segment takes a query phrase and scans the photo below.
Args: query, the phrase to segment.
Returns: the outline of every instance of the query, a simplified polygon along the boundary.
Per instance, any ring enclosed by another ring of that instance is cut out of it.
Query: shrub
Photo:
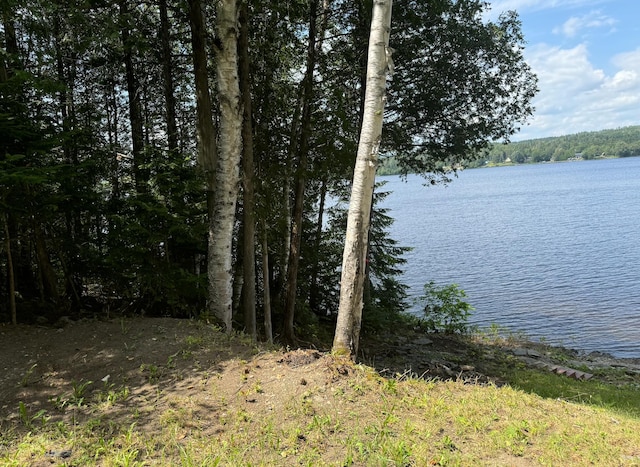
[[[424,286],[425,295],[420,297],[419,301],[424,303],[423,311],[425,316],[424,323],[430,331],[450,333],[465,333],[468,329],[468,319],[473,308],[468,302],[464,301],[466,294],[457,284],[452,284],[444,286],[438,286],[432,281]]]

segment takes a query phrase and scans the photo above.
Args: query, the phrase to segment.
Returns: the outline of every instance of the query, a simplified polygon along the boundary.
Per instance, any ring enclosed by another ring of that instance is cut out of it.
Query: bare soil
[[[81,399],[95,401],[128,387],[127,403],[114,405],[112,417],[118,419],[130,415],[132,407],[140,407],[136,414],[136,425],[145,425],[150,432],[158,428],[154,414],[167,410],[177,399],[192,403],[194,418],[206,418],[211,411],[222,413],[227,409],[211,401],[193,399],[206,396],[206,392],[192,390],[215,379],[219,397],[237,401],[238,395],[251,411],[271,411],[293,395],[304,392],[308,387],[322,387],[349,373],[349,365],[336,365],[319,343],[313,348],[290,350],[255,345],[245,338],[231,338],[200,322],[165,318],[124,318],[107,321],[67,321],[59,328],[22,325],[0,325],[0,429],[21,430],[20,405],[24,406],[30,415],[44,409],[52,421],[86,420],[92,415]],[[462,379],[476,383],[503,384],[501,373],[507,365],[554,366],[579,369],[590,377],[616,384],[640,384],[640,359],[618,359],[602,354],[585,355],[575,351],[510,339],[487,341],[406,330],[400,333],[363,337],[360,362],[371,366],[385,376],[405,375],[442,379]],[[213,434],[225,428],[216,424],[216,417],[208,417],[213,421],[207,429]],[[162,396],[170,392],[171,400]],[[600,371],[613,368],[620,371]]]

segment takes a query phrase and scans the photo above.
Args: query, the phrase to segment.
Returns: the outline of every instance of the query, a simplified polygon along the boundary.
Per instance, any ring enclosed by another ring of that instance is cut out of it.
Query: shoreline
[[[512,334],[500,335],[477,332],[449,335],[438,333],[427,333],[401,327],[391,332],[376,336],[367,336],[363,339],[360,362],[372,366],[383,374],[411,374],[422,378],[461,379],[479,382],[502,384],[506,382],[506,374],[519,367],[553,373],[576,379],[600,381],[617,385],[633,384],[640,388],[640,358],[619,358],[601,351],[587,352],[563,346],[533,341],[525,336]]]

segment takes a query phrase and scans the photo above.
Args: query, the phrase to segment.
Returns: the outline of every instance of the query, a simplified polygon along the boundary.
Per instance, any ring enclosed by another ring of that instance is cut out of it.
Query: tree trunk
[[[368,51],[367,80],[363,118],[348,214],[345,246],[343,256],[340,298],[337,323],[333,346],[333,353],[357,357],[363,305],[363,288],[364,284],[370,215],[375,179],[375,172],[378,160],[378,152],[381,140],[384,109],[386,79],[391,51],[388,46],[391,22],[392,0],[374,1]]]
[[[7,2],[3,2],[1,7],[2,23],[4,30],[5,40],[4,47],[6,51],[10,56],[5,63],[6,54],[0,59],[0,83],[6,82],[14,73],[14,68],[18,55],[18,48],[14,25],[12,19],[12,13],[10,6]],[[7,269],[9,304],[12,325],[17,325],[17,317],[15,296],[16,292],[15,279],[11,241],[11,230],[9,226],[9,217],[6,207],[3,214],[5,237],[5,246],[7,258]],[[7,149],[3,145],[4,141],[0,145],[0,150],[3,158]],[[6,199],[3,199],[3,204],[6,204]]]
[[[232,317],[235,317],[241,310],[242,306],[242,302],[244,282],[244,268],[243,255],[244,251],[243,246],[244,241],[243,237],[244,227],[241,222],[239,213],[237,213],[236,222],[240,222],[240,225],[234,237],[234,250],[236,254],[234,259],[233,268],[232,297]]]
[[[15,295],[16,295],[15,284],[15,279],[11,247],[11,238],[8,217],[5,212],[4,216],[5,232],[5,246],[7,258],[7,269],[8,285],[9,305],[11,317],[11,321],[13,325],[17,325],[17,317]]]
[[[263,306],[264,318],[265,336],[266,340],[269,344],[273,344],[273,334],[272,328],[271,307],[270,286],[269,273],[269,264],[268,241],[268,236],[267,232],[266,221],[263,220],[262,225],[262,254],[263,292]]]
[[[239,88],[237,42],[238,36],[238,17],[237,0],[220,0],[217,5],[216,26],[219,42],[216,52],[218,85],[220,108],[220,128],[218,146],[218,164],[213,221],[210,226],[209,235],[209,259],[208,263],[209,285],[209,311],[224,325],[226,332],[230,333],[232,329],[232,259],[233,231],[239,184],[239,169],[242,146],[242,107]]]
[[[176,111],[175,88],[173,76],[173,66],[171,50],[170,32],[170,28],[167,7],[167,0],[159,0],[160,20],[160,38],[162,58],[162,69],[166,111],[167,146],[170,153],[175,153],[178,149],[178,133],[176,119]]]
[[[62,140],[62,148],[66,163],[78,170],[79,162],[78,145],[76,139],[70,137],[72,131],[77,129],[75,106],[75,89],[76,81],[75,52],[64,45],[64,30],[66,33],[66,26],[57,14],[53,20],[54,28],[54,39],[58,80],[64,87],[59,93],[59,101],[62,129],[65,136]],[[78,291],[81,287],[81,281],[77,276],[79,254],[77,245],[83,243],[79,239],[83,231],[82,221],[80,212],[75,208],[74,203],[64,203],[66,238],[63,249],[58,252],[65,276],[65,289],[66,295],[71,297],[73,309],[80,310],[81,302]],[[75,180],[68,184],[65,184],[64,189],[70,195],[79,188],[79,182]]]
[[[145,168],[144,141],[144,129],[140,98],[141,98],[141,91],[139,82],[137,78],[134,63],[132,42],[128,25],[130,20],[130,14],[128,7],[127,0],[120,0],[119,7],[122,24],[121,34],[121,38],[123,46],[129,107],[129,116],[131,129],[133,164],[133,173],[137,195],[149,192],[147,184],[149,177],[148,169]]]
[[[48,300],[58,304],[59,302],[59,295],[57,287],[57,282],[56,273],[51,263],[49,254],[46,245],[43,232],[37,220],[33,217],[32,221],[33,227],[33,234],[39,271],[42,283],[43,300]]]
[[[13,19],[13,13],[12,5],[8,2],[3,1],[0,5],[2,9],[2,24],[4,27],[5,49],[9,57],[3,56],[3,64],[4,66],[2,80],[5,81],[14,75],[15,71],[22,68],[19,59],[19,49],[16,35],[16,31]],[[7,60],[6,64],[4,61],[5,57]]]
[[[215,227],[214,207],[216,183],[216,170],[218,155],[216,142],[217,138],[217,129],[214,123],[208,77],[205,31],[203,14],[200,0],[189,0],[189,8],[192,48],[195,80],[197,121],[196,128],[198,155],[198,164],[203,173],[206,186],[208,218],[208,231],[212,232]],[[208,265],[210,260],[214,246],[209,234],[208,251]],[[213,299],[211,295],[208,299],[209,307]]]
[[[196,128],[198,152],[198,163],[204,174],[207,192],[207,203],[210,223],[213,222],[213,204],[215,188],[215,178],[218,154],[216,145],[217,135],[217,130],[214,124],[211,99],[209,87],[208,76],[205,31],[203,14],[200,0],[189,0],[189,8],[195,81],[197,122]]]
[[[326,181],[321,179],[320,196],[314,241],[314,251],[319,253],[322,237],[322,232],[324,220],[324,213],[327,191]],[[319,308],[320,296],[318,286],[318,278],[320,267],[319,263],[320,259],[318,255],[316,254],[311,272],[309,298],[309,305],[312,311],[317,312]]]
[[[311,116],[312,112],[313,86],[313,77],[324,31],[321,27],[319,42],[317,38],[317,20],[318,0],[310,0],[309,6],[310,10],[309,37],[307,52],[306,69],[302,84],[302,107],[298,147],[298,164],[295,176],[295,198],[291,229],[291,237],[287,273],[284,320],[284,339],[291,344],[295,344],[296,340],[294,328],[294,324],[297,290],[297,280],[299,268],[303,213],[304,209],[304,196],[306,184],[306,176],[309,154],[309,145],[312,128]],[[326,20],[327,8],[327,3],[325,2],[323,12]]]
[[[109,147],[110,151],[113,151],[112,169],[110,180],[112,189],[110,198],[113,205],[116,207],[121,196],[119,169],[121,156],[118,154],[117,149],[119,142],[118,122],[119,118],[117,96],[116,81],[111,78],[108,82],[108,93],[105,93],[105,103],[107,122],[107,134]],[[108,231],[112,231],[111,226]]]
[[[243,312],[246,331],[255,341],[257,337],[256,302],[255,238],[254,187],[255,176],[253,146],[252,104],[250,75],[249,42],[249,21],[247,0],[241,4],[240,15],[240,28],[239,49],[240,71],[240,87],[242,95],[243,109],[243,125],[242,130],[243,156],[242,160],[243,176],[243,254],[244,267]]]

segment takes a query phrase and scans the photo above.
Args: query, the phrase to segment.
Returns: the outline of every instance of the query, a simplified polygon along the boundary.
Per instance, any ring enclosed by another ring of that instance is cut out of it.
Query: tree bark
[[[9,306],[12,324],[17,326],[17,316],[15,296],[16,295],[15,282],[15,277],[13,263],[11,243],[11,238],[8,217],[5,212],[4,217],[5,245],[7,260],[8,292],[9,298]]]
[[[121,36],[124,52],[124,59],[129,107],[129,116],[131,129],[133,164],[133,172],[136,190],[136,194],[143,194],[148,192],[148,188],[147,183],[149,178],[148,169],[145,168],[144,139],[144,129],[140,98],[141,94],[140,84],[137,78],[136,73],[133,56],[133,50],[129,27],[130,13],[127,0],[119,0],[120,19],[122,23],[121,30]]]
[[[162,58],[162,63],[163,85],[165,98],[166,114],[165,118],[167,130],[167,146],[170,153],[178,152],[178,133],[176,119],[176,111],[175,88],[173,76],[173,64],[171,50],[170,29],[167,5],[167,0],[159,0],[160,22],[160,38]]]
[[[347,221],[347,230],[343,256],[340,298],[337,323],[332,350],[335,354],[357,356],[362,314],[364,285],[370,216],[379,148],[381,140],[384,109],[386,80],[391,51],[388,47],[391,22],[392,0],[374,0],[369,40],[364,111]]]
[[[213,312],[212,305],[214,297],[211,293],[211,278],[210,267],[216,246],[211,234],[216,227],[216,219],[214,213],[216,182],[216,175],[218,159],[217,138],[217,129],[214,123],[208,76],[205,28],[202,7],[200,0],[189,0],[189,8],[192,48],[195,80],[197,121],[196,127],[198,154],[198,164],[204,176],[206,186],[208,219],[208,255],[207,260],[209,291],[208,304],[207,309],[209,313]]]
[[[302,233],[302,225],[304,206],[304,197],[306,185],[306,174],[309,156],[309,145],[312,128],[311,118],[314,81],[313,77],[316,65],[318,53],[321,48],[324,31],[322,27],[319,35],[321,40],[317,40],[317,20],[318,0],[310,0],[309,7],[309,39],[307,51],[306,69],[302,84],[302,106],[298,146],[298,163],[295,175],[295,199],[291,227],[290,245],[287,272],[284,321],[284,339],[291,344],[295,344],[296,340],[294,326],[297,291],[297,281],[299,268]],[[323,11],[325,20],[328,6],[325,1]],[[322,25],[326,27],[326,20]]]
[[[209,235],[209,259],[208,264],[209,286],[209,310],[220,322],[229,334],[232,329],[232,285],[233,281],[232,262],[233,229],[235,221],[235,213],[240,181],[239,167],[242,148],[242,106],[239,87],[237,42],[238,38],[238,15],[237,0],[220,0],[217,7],[216,22],[218,45],[216,52],[217,64],[217,75],[220,109],[220,128],[218,144],[218,165],[213,217],[214,221],[210,226]]]
[[[42,284],[42,298],[57,304],[59,303],[59,295],[57,287],[57,281],[55,269],[51,263],[49,254],[46,245],[44,235],[36,217],[32,218],[34,244],[36,249],[36,256]]]
[[[314,241],[314,251],[319,253],[322,239],[322,232],[324,221],[324,214],[327,191],[327,186],[326,181],[322,178],[320,189],[320,196]],[[320,259],[318,255],[315,255],[313,266],[311,270],[309,300],[310,307],[313,311],[317,312],[319,308],[320,296],[318,285],[318,278],[320,267],[319,263]]]
[[[215,178],[218,154],[216,145],[217,135],[217,129],[214,124],[211,99],[209,87],[208,76],[205,31],[203,14],[200,0],[189,0],[189,9],[196,95],[196,104],[197,120],[196,129],[198,153],[198,164],[204,175],[207,193],[208,215],[210,226],[213,221],[213,206],[215,187]]]
[[[269,344],[273,343],[272,319],[271,310],[271,302],[269,272],[268,234],[267,232],[266,221],[263,220],[262,225],[262,259],[263,287],[263,308],[264,318],[265,336],[266,340]]]
[[[240,72],[240,87],[242,95],[243,109],[243,121],[242,132],[243,154],[242,161],[243,179],[243,261],[244,265],[243,312],[245,324],[245,330],[255,341],[257,337],[256,302],[255,236],[254,187],[255,176],[253,146],[252,104],[250,74],[249,43],[249,14],[247,1],[243,1],[240,10],[240,27],[239,50]]]

